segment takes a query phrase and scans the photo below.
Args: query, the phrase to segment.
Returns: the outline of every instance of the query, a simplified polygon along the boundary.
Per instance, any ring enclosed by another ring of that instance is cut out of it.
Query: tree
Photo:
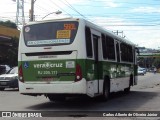
[[[17,66],[18,62],[17,64],[18,56],[18,38],[14,37],[13,37],[11,41],[11,45],[0,44],[1,51],[0,52],[0,63],[3,64],[7,64],[11,66]],[[8,20],[9,21],[0,21],[0,25],[12,28],[17,29],[17,25],[14,23]]]
[[[15,66],[19,65],[18,64],[17,60],[18,62],[18,38],[14,37],[13,39],[12,37],[11,44],[9,45],[2,45],[0,46],[1,48],[0,55],[1,55],[0,59],[0,63],[2,64],[6,64],[12,67]]]
[[[153,63],[156,68],[160,68],[160,58],[158,57],[155,58]]]
[[[17,60],[18,62],[18,38],[14,37],[13,39],[12,37],[12,46],[8,49],[7,54],[6,58],[7,57],[8,64],[11,66],[17,66],[18,64]]]
[[[13,22],[9,20],[7,21],[3,22],[5,21],[0,21],[0,25],[1,25],[12,28],[17,29],[17,25]]]

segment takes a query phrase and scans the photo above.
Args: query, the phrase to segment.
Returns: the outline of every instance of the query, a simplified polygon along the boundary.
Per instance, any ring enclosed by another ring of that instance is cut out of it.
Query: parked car
[[[143,69],[139,68],[138,71],[138,75],[144,75],[145,73]]]
[[[0,75],[0,90],[2,91],[6,88],[18,88],[18,67],[14,67],[12,68],[5,74]]]
[[[3,74],[4,74],[10,70],[11,68],[10,69],[9,65],[0,65],[0,75]]]
[[[147,71],[146,68],[140,68],[143,69],[144,73],[145,75]]]

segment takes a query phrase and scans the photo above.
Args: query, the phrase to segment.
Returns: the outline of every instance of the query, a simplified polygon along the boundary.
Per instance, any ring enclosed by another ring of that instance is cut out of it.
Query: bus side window
[[[115,53],[114,40],[113,38],[106,36],[104,34],[100,35],[102,36],[102,43],[103,57],[104,59],[115,60]]]
[[[122,61],[129,62],[133,62],[133,55],[132,46],[128,45],[124,43],[121,43],[121,53],[122,51],[121,56]]]
[[[121,57],[122,61],[128,61],[126,60],[128,56],[127,55],[127,49],[125,44],[123,43],[122,42],[120,46],[121,50]]]
[[[102,44],[103,56],[104,59],[107,59],[107,57],[106,50],[107,52],[106,47],[106,42],[105,35],[104,34],[100,35],[102,36]]]
[[[129,58],[129,62],[133,62],[133,55],[134,57],[133,52],[132,46],[128,46],[128,50]]]
[[[86,44],[86,48],[87,52],[86,50],[87,54],[87,57],[92,58],[93,55],[92,50],[92,43],[91,36],[91,32],[89,27],[86,27],[85,30],[85,34]]]
[[[115,60],[115,52],[114,39],[108,36],[106,36],[106,41],[107,49],[106,54],[107,52],[107,58],[111,60]]]
[[[116,41],[116,48],[117,58],[117,62],[120,62],[120,51],[119,46],[119,42]]]

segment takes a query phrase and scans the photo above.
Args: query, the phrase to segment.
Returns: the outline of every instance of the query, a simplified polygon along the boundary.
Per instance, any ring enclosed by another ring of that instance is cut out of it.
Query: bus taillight
[[[80,65],[78,63],[76,66],[76,77],[75,82],[80,81],[82,78],[82,70]]]
[[[19,80],[22,82],[24,82],[23,75],[22,64],[19,68]]]

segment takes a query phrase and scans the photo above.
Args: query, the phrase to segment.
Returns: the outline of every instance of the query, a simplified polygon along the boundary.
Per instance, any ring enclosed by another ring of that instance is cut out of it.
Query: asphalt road
[[[124,94],[123,92],[115,93],[111,94],[111,98],[106,102],[101,102],[96,99],[84,98],[76,98],[68,99],[67,101],[63,102],[51,102],[46,98],[44,96],[40,96],[36,97],[30,96],[21,95],[16,89],[9,89],[0,92],[0,111],[160,111],[160,102],[159,104],[160,98],[160,74],[147,73],[146,75],[142,76],[138,76],[138,85],[131,88],[131,92],[128,94]],[[95,118],[87,117],[87,112],[86,114],[82,114],[82,116],[74,116],[74,113],[69,113],[68,116],[72,116],[68,118],[69,119],[80,119],[78,118],[85,119],[97,119],[94,117]],[[159,119],[160,120],[160,118],[156,117],[156,118],[153,117],[152,119],[156,119],[155,120]],[[98,119],[106,119],[105,117],[101,117]],[[121,118],[126,120],[129,118],[123,117]],[[145,119],[150,119],[152,117],[145,117]],[[67,119],[66,117],[62,117],[61,119]],[[143,120],[144,118],[141,117],[138,119]],[[134,119],[135,120],[134,117],[130,117],[130,119]],[[121,119],[119,118],[113,118],[113,120],[117,119]],[[18,118],[12,118],[16,120]],[[47,119],[45,120],[50,119],[52,118],[46,118]],[[51,119],[55,119],[57,118],[53,118]]]

